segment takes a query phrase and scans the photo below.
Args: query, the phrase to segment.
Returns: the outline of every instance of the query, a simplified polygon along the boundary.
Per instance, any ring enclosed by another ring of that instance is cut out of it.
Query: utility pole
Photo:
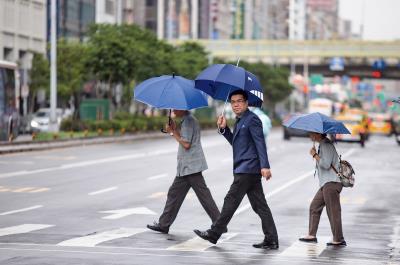
[[[57,37],[56,26],[56,4],[57,0],[51,0],[51,34],[50,38],[51,42],[50,44],[51,48],[50,55],[50,60],[51,64],[50,75],[50,117],[49,130],[54,132],[58,130],[56,113],[57,99],[57,57],[57,45],[56,41]]]

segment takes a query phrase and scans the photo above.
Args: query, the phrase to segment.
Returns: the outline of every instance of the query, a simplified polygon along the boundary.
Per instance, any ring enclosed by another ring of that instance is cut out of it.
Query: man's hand
[[[222,115],[220,115],[217,120],[217,124],[218,128],[223,129],[226,127],[226,118]]]
[[[311,151],[309,152],[311,156],[313,156],[317,153],[315,147],[313,147],[309,150]]]
[[[165,130],[168,132],[166,133],[175,133],[176,129],[176,125],[175,121],[171,119],[171,123],[170,121],[171,124],[168,124],[168,122],[165,126]]]
[[[267,168],[262,168],[261,170],[261,174],[264,178],[265,177],[266,180],[268,180],[272,177],[271,170]]]

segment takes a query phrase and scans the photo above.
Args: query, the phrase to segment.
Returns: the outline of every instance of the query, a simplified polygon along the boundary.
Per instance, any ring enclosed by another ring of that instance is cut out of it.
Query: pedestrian
[[[262,124],[257,115],[248,110],[248,94],[241,90],[232,92],[229,96],[230,101],[233,111],[236,115],[236,121],[233,132],[227,127],[225,117],[221,116],[217,119],[217,124],[221,133],[233,147],[233,170],[234,180],[225,198],[221,214],[214,224],[207,231],[193,230],[198,236],[216,245],[216,243],[227,226],[238,207],[246,194],[254,211],[261,217],[264,240],[260,243],[252,245],[256,248],[273,249],[279,249],[277,232],[270,208],[269,208],[264,195],[261,180],[263,176],[267,181],[272,177],[267,153],[265,140],[263,136]]]
[[[309,153],[316,161],[316,170],[318,174],[319,182],[320,187],[314,197],[310,205],[309,214],[309,230],[308,235],[298,239],[303,242],[318,243],[316,235],[322,211],[325,205],[333,237],[333,241],[326,244],[329,246],[346,246],[346,242],[343,237],[341,215],[340,193],[343,187],[339,178],[332,168],[332,165],[337,171],[339,167],[339,158],[333,143],[327,138],[325,134],[310,132],[310,137],[313,142],[319,142],[318,153],[313,145]]]
[[[256,114],[260,119],[262,123],[263,133],[264,137],[267,143],[267,138],[272,127],[272,124],[270,119],[266,113],[260,108],[256,107],[251,107],[253,108],[250,108],[252,112]]]
[[[174,110],[174,115],[182,120],[179,131],[176,125],[175,121],[171,119],[171,124],[166,124],[166,130],[179,144],[177,158],[177,171],[175,179],[169,189],[165,206],[163,212],[159,218],[159,221],[147,226],[149,229],[163,233],[168,233],[170,227],[176,218],[180,208],[190,188],[192,187],[201,204],[213,222],[215,222],[220,212],[212,196],[210,191],[205,182],[202,172],[208,168],[200,141],[200,127],[197,119],[192,116],[189,111],[183,110]]]

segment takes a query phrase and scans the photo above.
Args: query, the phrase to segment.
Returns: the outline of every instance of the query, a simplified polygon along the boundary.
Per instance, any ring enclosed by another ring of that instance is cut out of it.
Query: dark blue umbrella
[[[195,87],[198,89],[203,91],[215,99],[227,101],[230,93],[237,90],[243,90],[247,92],[249,106],[261,107],[263,100],[263,90],[257,77],[243,68],[229,64],[216,64],[208,67],[199,74],[195,80]]]
[[[178,76],[163,75],[163,76],[148,79],[136,86],[134,90],[134,99],[141,102],[160,109],[167,109],[188,110],[208,106],[207,98],[206,94],[194,88],[194,81]]]
[[[392,100],[392,102],[400,104],[400,97],[397,99]]]
[[[349,130],[345,127],[343,123],[335,120],[329,117],[318,112],[314,113],[301,115],[297,115],[291,118],[283,124],[285,127],[303,130],[305,131],[312,132],[330,134],[351,134]]]

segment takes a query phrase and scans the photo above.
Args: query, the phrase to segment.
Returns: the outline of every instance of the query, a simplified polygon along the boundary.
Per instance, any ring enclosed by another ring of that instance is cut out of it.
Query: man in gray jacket
[[[208,168],[200,141],[200,127],[198,121],[191,115],[189,111],[181,110],[174,110],[175,117],[182,118],[181,126],[179,131],[173,119],[170,125],[166,124],[166,130],[179,144],[177,159],[177,173],[173,183],[169,189],[166,204],[163,212],[158,221],[151,225],[146,225],[149,229],[163,233],[168,233],[170,227],[174,221],[183,202],[190,188],[192,187],[201,204],[211,219],[214,224],[220,213],[212,196],[210,191],[205,182],[202,172]]]

